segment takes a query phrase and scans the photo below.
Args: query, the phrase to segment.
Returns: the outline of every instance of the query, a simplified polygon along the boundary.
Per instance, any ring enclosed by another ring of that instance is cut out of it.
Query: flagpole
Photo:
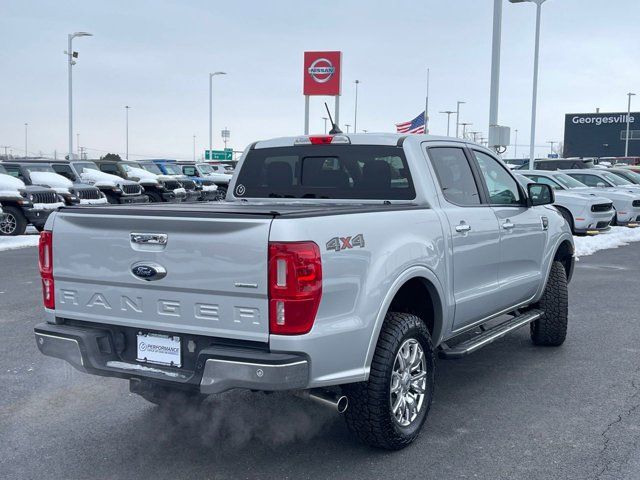
[[[426,94],[425,109],[424,118],[425,130],[425,134],[429,133],[428,127],[428,123],[429,115],[428,117],[429,96],[429,84],[430,70],[431,69],[427,68],[427,89]]]

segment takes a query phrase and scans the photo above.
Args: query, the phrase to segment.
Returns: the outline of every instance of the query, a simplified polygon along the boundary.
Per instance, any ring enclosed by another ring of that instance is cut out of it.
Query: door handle
[[[460,233],[465,233],[470,231],[471,230],[471,226],[462,221],[460,224],[455,227],[455,230]]]
[[[506,222],[502,224],[502,228],[508,230],[510,230],[514,228],[515,226],[516,225],[509,220],[506,221]]]

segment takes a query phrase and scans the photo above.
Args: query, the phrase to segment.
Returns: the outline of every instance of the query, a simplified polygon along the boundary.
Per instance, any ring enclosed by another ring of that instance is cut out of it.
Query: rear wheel
[[[410,444],[419,434],[426,419],[432,400],[434,385],[434,353],[429,333],[423,321],[413,314],[389,312],[386,316],[373,359],[368,382],[346,385],[343,389],[349,400],[349,407],[345,414],[346,421],[349,428],[361,441],[372,446],[393,450],[401,449]]]
[[[562,263],[558,261],[554,261],[552,265],[548,280],[543,294],[540,300],[534,307],[541,310],[543,313],[541,317],[530,324],[530,333],[532,341],[535,345],[548,346],[559,346],[563,344],[566,338],[568,319],[568,300],[567,279],[566,272]]]
[[[158,203],[163,201],[161,195],[156,192],[152,191],[145,191],[146,195],[149,197],[149,201],[154,203]]]
[[[11,236],[22,235],[25,233],[28,222],[25,216],[19,208],[12,206],[3,206],[4,215],[0,213],[0,236]]]

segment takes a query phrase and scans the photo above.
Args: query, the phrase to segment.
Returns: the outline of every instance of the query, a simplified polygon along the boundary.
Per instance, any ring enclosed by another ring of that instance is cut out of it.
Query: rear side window
[[[479,192],[468,161],[463,150],[460,148],[438,147],[440,148],[429,148],[428,153],[430,158],[444,196],[446,200],[454,204],[462,206],[470,206],[480,204]]]
[[[596,187],[600,186],[611,187],[604,180],[594,175],[584,174],[568,174],[572,177],[584,184],[590,187]]]
[[[100,170],[106,173],[115,174],[115,175],[119,175],[118,167],[114,164],[108,163],[104,163],[99,165]]]
[[[415,198],[415,191],[403,150],[399,147],[368,145],[311,145],[250,150],[245,159],[236,184],[235,195],[244,198],[297,198],[411,200]]]
[[[69,165],[57,164],[53,164],[52,167],[56,173],[65,177],[69,179],[70,180],[75,181],[75,176],[70,166]]]
[[[184,175],[191,176],[196,176],[197,174],[196,167],[194,166],[184,166],[182,167],[183,173]]]

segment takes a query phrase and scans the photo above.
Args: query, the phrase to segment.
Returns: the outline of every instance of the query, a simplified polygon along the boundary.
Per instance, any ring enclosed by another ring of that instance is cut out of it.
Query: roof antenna
[[[324,104],[330,120],[332,127],[332,128],[329,133],[330,135],[341,134],[343,133],[338,126],[334,122],[326,102]]]

